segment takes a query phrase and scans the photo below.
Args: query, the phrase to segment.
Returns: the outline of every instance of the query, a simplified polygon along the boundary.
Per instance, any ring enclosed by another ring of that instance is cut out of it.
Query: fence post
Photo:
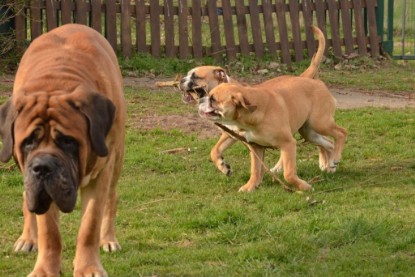
[[[377,29],[378,35],[382,37],[382,41],[383,41],[384,29],[384,17],[385,13],[384,6],[384,0],[377,0],[376,15]]]
[[[378,35],[382,38],[382,47],[384,51],[391,55],[392,55],[393,49],[393,31],[394,11],[394,0],[388,0],[387,17],[387,37],[385,41],[384,35],[385,27],[384,23],[385,9],[385,5],[384,0],[378,0],[378,4],[376,10],[376,15],[378,31]]]

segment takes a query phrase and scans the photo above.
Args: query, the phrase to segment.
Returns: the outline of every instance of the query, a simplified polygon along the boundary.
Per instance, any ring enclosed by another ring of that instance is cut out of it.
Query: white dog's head
[[[187,103],[196,103],[200,99],[208,95],[211,90],[217,86],[222,83],[230,83],[230,77],[226,74],[224,69],[220,67],[214,66],[201,66],[193,69],[189,71],[185,77],[181,79],[180,84],[180,88],[183,93],[183,101]]]

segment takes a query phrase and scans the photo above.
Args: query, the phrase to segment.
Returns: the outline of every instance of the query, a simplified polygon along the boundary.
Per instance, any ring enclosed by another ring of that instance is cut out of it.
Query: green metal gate
[[[395,59],[408,60],[415,60],[415,0],[378,0],[377,13],[378,32],[381,36],[383,49]]]

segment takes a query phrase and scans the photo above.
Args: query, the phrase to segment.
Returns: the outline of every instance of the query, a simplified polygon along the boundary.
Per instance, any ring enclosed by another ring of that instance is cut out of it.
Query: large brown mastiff
[[[86,26],[73,24],[60,27],[34,40],[22,58],[16,75],[12,98],[0,107],[0,134],[3,143],[0,155],[0,160],[5,163],[13,156],[24,177],[24,201],[23,205],[24,221],[23,233],[15,244],[15,251],[29,251],[37,247],[38,253],[37,260],[33,270],[29,276],[59,276],[61,268],[61,254],[62,244],[59,231],[59,210],[65,213],[71,212],[75,208],[78,189],[81,195],[82,218],[77,239],[74,263],[74,276],[107,276],[99,258],[99,245],[103,246],[104,250],[113,251],[120,249],[115,234],[115,218],[117,206],[116,185],[121,172],[124,149],[126,110],[123,89],[122,78],[116,57],[111,47],[99,33]]]

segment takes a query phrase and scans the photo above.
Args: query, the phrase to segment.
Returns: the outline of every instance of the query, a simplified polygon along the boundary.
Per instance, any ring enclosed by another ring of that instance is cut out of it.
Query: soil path
[[[341,88],[330,87],[330,90],[337,100],[338,108],[342,109],[346,109],[366,107],[381,107],[396,108],[415,107],[415,93],[394,93],[383,91],[373,91],[369,92],[365,91]],[[162,81],[171,81],[171,79],[161,78],[151,78],[145,77],[141,78],[135,77],[125,77],[124,80],[126,86],[137,87],[143,87],[151,89],[160,89],[155,87],[155,82]],[[0,85],[12,86],[14,77],[10,75],[0,76]],[[0,95],[11,95],[11,89],[6,91],[0,89]]]
[[[403,92],[405,93],[393,93],[385,91],[373,91],[369,92],[361,90],[355,90],[346,88],[329,87],[331,92],[337,100],[338,108],[343,109],[347,109],[367,107],[381,107],[396,108],[415,107],[415,93]],[[171,79],[159,78],[139,78],[125,77],[125,86],[140,87],[145,87],[155,89],[154,82],[165,81],[171,81]]]
[[[333,88],[329,88],[335,98],[337,99],[338,108],[343,109],[347,109],[369,107],[379,107],[396,108],[415,107],[415,93],[407,93],[397,94],[383,91],[369,92],[355,90],[349,89]]]

